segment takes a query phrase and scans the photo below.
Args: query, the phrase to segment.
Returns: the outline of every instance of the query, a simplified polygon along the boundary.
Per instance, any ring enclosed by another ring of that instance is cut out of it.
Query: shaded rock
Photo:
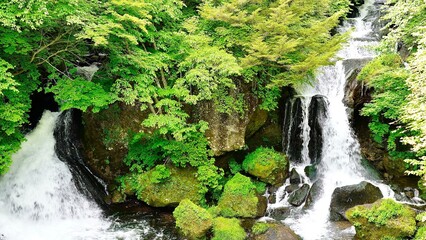
[[[153,173],[156,169],[153,169],[147,172],[140,174],[135,178],[138,185],[137,194],[138,199],[143,201],[151,206],[157,207],[176,206],[184,199],[188,199],[197,204],[203,197],[201,193],[202,188],[201,184],[196,177],[197,170],[189,167],[183,168],[179,168],[172,166],[168,166],[171,176],[163,182],[157,183],[153,181],[154,178]]]
[[[346,219],[345,214],[346,210],[357,205],[372,203],[383,197],[383,196],[379,188],[368,182],[363,181],[359,184],[349,185],[345,186],[336,188],[333,193],[331,202],[330,207],[330,221],[337,221]]]
[[[173,215],[176,220],[176,226],[179,230],[186,238],[191,239],[200,239],[204,237],[212,226],[213,224],[213,218],[209,212],[205,209],[198,206],[189,200],[185,199],[180,203],[178,207],[174,210]]]
[[[279,239],[288,240],[300,240],[301,238],[296,234],[290,228],[283,224],[277,223],[269,223],[269,228],[265,233],[261,234],[258,235],[253,238],[256,240],[275,240]]]
[[[309,192],[310,187],[309,186],[308,184],[303,184],[299,189],[291,193],[288,200],[290,204],[291,204],[294,206],[298,206],[302,205],[305,201]]]
[[[320,181],[317,181],[313,183],[311,187],[308,195],[306,200],[305,207],[309,207],[310,206],[317,200],[318,200],[322,193],[323,193],[322,184]]]
[[[299,189],[299,185],[297,184],[292,184],[287,186],[286,185],[285,190],[288,194],[289,193],[293,192]]]
[[[301,135],[302,131],[301,124],[303,121],[303,112],[302,101],[300,97],[293,99],[288,99],[285,104],[284,120],[283,125],[283,146],[284,152],[286,152],[290,161],[293,162],[300,163],[302,159],[301,158],[301,154],[303,145],[303,141]]]
[[[254,115],[258,106],[258,99],[254,94],[250,93],[250,89],[246,89],[245,85],[237,90],[231,90],[229,96],[237,97],[241,93],[237,91],[244,91],[243,98],[244,103],[247,107],[247,110],[242,114],[238,111],[232,111],[228,113],[222,113],[219,105],[212,100],[208,101],[204,101],[198,104],[193,115],[197,115],[202,120],[208,122],[209,126],[208,130],[205,133],[210,146],[215,156],[219,156],[227,152],[229,152],[242,149],[245,145],[246,130],[250,122],[253,123],[250,131],[253,132],[259,128],[266,120],[263,113],[261,113]],[[263,119],[255,119],[251,120],[253,116],[257,117],[261,116]]]
[[[317,169],[316,165],[309,165],[304,168],[305,175],[312,181],[315,181],[317,177]]]
[[[290,183],[293,184],[297,184],[301,183],[301,177],[295,168],[292,168],[291,172],[290,170]]]
[[[308,145],[309,151],[309,157],[312,164],[317,164],[320,160],[322,155],[323,143],[323,124],[326,117],[328,104],[327,100],[324,96],[316,95],[312,97],[309,107],[309,118],[308,122],[310,129],[310,140]]]
[[[242,164],[243,169],[251,175],[258,177],[262,181],[274,185],[279,185],[283,183],[285,179],[288,175],[289,164],[285,154],[281,153],[269,148],[260,147],[253,152],[247,155],[245,159]]]
[[[356,239],[374,240],[379,239],[406,239],[414,235],[416,228],[415,211],[409,207],[390,199],[384,199],[376,201],[372,204],[367,204],[353,207],[346,212],[346,216],[351,223],[355,226],[356,232]]]
[[[128,141],[131,132],[139,132],[148,130],[142,127],[141,123],[147,116],[149,112],[141,112],[139,106],[132,106],[121,103],[115,103],[108,108],[95,114],[90,111],[85,112],[82,117],[83,127],[83,144],[84,158],[85,162],[94,174],[108,183],[115,183],[115,179],[119,176],[124,175],[128,173],[128,169],[123,160],[128,151]]]
[[[291,212],[291,208],[289,207],[282,207],[274,209],[270,212],[269,216],[278,221],[284,220],[289,216]]]
[[[257,217],[261,217],[265,216],[267,209],[268,203],[268,199],[264,196],[260,196],[258,195],[257,213],[256,215]]]

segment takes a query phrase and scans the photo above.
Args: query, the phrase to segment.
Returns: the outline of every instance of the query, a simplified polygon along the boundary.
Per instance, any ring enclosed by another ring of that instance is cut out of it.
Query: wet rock
[[[293,184],[297,184],[301,183],[301,177],[295,168],[292,168],[292,169],[290,173],[290,183]]]
[[[299,189],[291,193],[288,200],[290,204],[294,206],[298,206],[302,205],[305,201],[309,192],[310,187],[309,186],[308,184],[303,184]]]
[[[308,195],[306,200],[305,207],[310,207],[314,202],[318,200],[321,195],[323,191],[322,187],[322,183],[319,181],[317,181],[313,183],[311,187]]]
[[[287,100],[285,104],[285,112],[283,130],[284,137],[283,142],[284,151],[287,152],[290,162],[300,163],[302,159],[301,158],[301,154],[303,145],[303,141],[301,135],[302,131],[301,124],[303,121],[303,111],[302,100],[299,96],[298,98],[292,99]]]
[[[383,197],[383,196],[379,188],[368,182],[363,181],[359,184],[349,185],[345,186],[336,188],[333,193],[331,202],[330,207],[330,221],[337,221],[346,219],[345,213],[348,209],[357,205],[372,203]]]
[[[269,217],[270,217],[278,221],[284,220],[289,216],[291,212],[291,208],[289,207],[280,207],[272,210],[271,211],[269,215]]]
[[[308,145],[309,151],[309,157],[312,164],[317,164],[321,158],[323,146],[323,124],[326,117],[328,104],[327,100],[324,96],[316,95],[312,97],[309,107],[309,118],[308,122],[310,129],[310,140]]]
[[[285,190],[287,193],[291,193],[298,189],[299,189],[299,185],[297,184],[293,184],[289,185],[285,187]]]
[[[309,165],[304,168],[305,175],[312,181],[315,181],[317,178],[317,169],[316,165]]]
[[[258,217],[262,217],[265,216],[267,209],[268,203],[268,199],[264,196],[256,196],[258,197],[257,212],[256,216]]]
[[[412,198],[415,196],[415,189],[409,188],[411,187],[406,187],[405,189],[404,187],[404,192],[405,196],[411,199]]]
[[[285,225],[280,223],[269,223],[269,228],[265,233],[258,235],[253,238],[256,240],[275,240],[279,239],[292,240],[299,240],[301,239],[298,235],[294,233],[295,232]]]

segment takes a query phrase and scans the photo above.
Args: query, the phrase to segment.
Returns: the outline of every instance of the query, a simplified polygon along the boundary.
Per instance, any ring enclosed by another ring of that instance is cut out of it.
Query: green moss
[[[213,221],[211,214],[207,210],[203,208],[198,206],[189,200],[185,199],[181,201],[178,207],[174,210],[173,215],[176,220],[176,226],[182,234],[186,237],[190,239],[203,239],[208,231],[212,227]]]
[[[258,199],[256,195],[256,186],[252,183],[251,179],[238,173],[234,177],[227,182],[224,187],[224,191],[218,202],[218,207],[222,216],[229,217],[255,217],[257,213],[257,209]]]
[[[423,226],[419,228],[418,229],[414,238],[414,240],[422,240],[426,239],[426,226]]]
[[[416,229],[415,212],[410,208],[391,199],[382,199],[370,205],[364,205],[353,207],[346,212],[347,219],[356,227],[356,236],[360,239],[402,239],[413,235]]]
[[[234,218],[230,219],[221,217],[219,217],[213,220],[213,231],[214,235],[212,239],[213,240],[243,240],[246,238],[246,234],[244,230],[241,226],[239,220]]]
[[[274,150],[273,149],[260,147],[253,152],[247,155],[242,165],[243,169],[250,174],[259,178],[260,180],[273,185],[281,184],[287,176],[288,168],[289,164],[287,159],[285,155]]]
[[[269,228],[269,224],[267,223],[259,222],[257,222],[253,225],[252,229],[252,233],[255,235],[257,235],[265,233]]]
[[[168,166],[159,172],[157,168],[151,170],[143,173],[130,175],[125,178],[124,183],[125,191],[130,193],[135,192],[138,199],[147,203],[148,205],[156,207],[176,206],[184,199],[189,199],[194,202],[199,203],[203,200],[204,196],[202,192],[203,186],[196,176],[196,170],[190,167],[184,168],[180,168],[172,166]]]

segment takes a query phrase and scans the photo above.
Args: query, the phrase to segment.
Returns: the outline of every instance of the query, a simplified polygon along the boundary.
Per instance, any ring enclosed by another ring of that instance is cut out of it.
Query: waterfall
[[[285,103],[285,111],[283,134],[283,147],[287,154],[292,165],[302,177],[303,181],[311,185],[316,181],[316,191],[320,192],[309,206],[292,207],[288,202],[289,195],[286,191],[289,181],[277,190],[275,202],[269,204],[268,209],[270,213],[277,209],[290,208],[289,215],[283,221],[305,240],[326,239],[351,239],[354,233],[354,228],[344,232],[333,229],[333,223],[329,222],[329,208],[333,191],[337,187],[358,183],[364,180],[369,181],[380,188],[385,197],[393,197],[390,188],[370,176],[361,164],[360,148],[350,126],[346,107],[343,102],[346,80],[355,68],[360,68],[360,63],[366,63],[376,55],[372,48],[378,44],[379,38],[378,33],[373,30],[373,23],[378,17],[373,14],[378,12],[379,5],[372,0],[367,0],[364,5],[360,7],[360,16],[352,19],[347,19],[337,31],[341,32],[352,31],[348,42],[336,56],[337,62],[332,66],[326,66],[318,69],[314,84],[301,87],[297,91],[297,95]],[[304,173],[305,167],[315,164],[317,171],[315,179],[311,179]]]
[[[104,216],[102,209],[93,201],[89,199],[78,190],[73,180],[71,172],[66,164],[59,160],[55,152],[55,139],[53,133],[59,114],[46,111],[36,128],[26,136],[26,140],[22,145],[20,150],[12,157],[13,163],[8,173],[0,178],[0,240],[21,240],[25,239],[38,240],[60,240],[121,239],[145,239],[144,234],[154,231],[147,226],[146,222],[142,221],[135,227],[128,228],[119,226],[119,222],[112,218]],[[150,239],[159,239],[155,236]],[[163,236],[159,232],[158,237]]]

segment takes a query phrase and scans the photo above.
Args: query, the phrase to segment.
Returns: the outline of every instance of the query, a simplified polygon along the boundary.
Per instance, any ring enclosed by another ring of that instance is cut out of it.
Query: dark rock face
[[[337,188],[333,191],[330,207],[330,221],[337,221],[346,219],[345,213],[348,209],[358,205],[367,204],[372,203],[384,197],[383,196],[379,188],[375,186],[368,182],[363,181],[358,184],[345,186]]]
[[[324,96],[317,95],[312,97],[311,102],[309,106],[309,119],[308,123],[311,130],[310,133],[310,139],[308,147],[309,147],[309,155],[312,164],[318,163],[321,158],[323,146],[323,128],[322,124],[326,118],[328,102]]]
[[[108,183],[114,183],[116,177],[128,173],[128,167],[124,164],[123,160],[127,153],[128,149],[128,139],[132,133],[140,132],[145,130],[140,123],[147,117],[148,112],[141,112],[139,106],[132,106],[119,103],[111,105],[108,109],[95,113],[87,112],[83,114],[83,133],[84,153],[86,162],[90,169],[99,177]]]
[[[286,240],[300,240],[301,238],[297,235],[288,227],[282,224],[278,223],[272,223],[274,224],[269,224],[269,228],[265,233],[255,236],[254,240],[275,240],[279,239]]]
[[[321,195],[323,191],[322,186],[323,184],[319,181],[317,181],[312,184],[312,185],[306,200],[305,207],[310,207],[312,203],[313,203],[317,200],[318,200]]]
[[[311,181],[315,181],[317,178],[317,169],[316,165],[309,165],[307,166],[306,166],[304,170],[305,174]]]
[[[104,207],[106,206],[104,200],[107,195],[107,192],[105,188],[105,184],[98,179],[94,175],[84,162],[84,158],[81,152],[83,148],[81,133],[81,112],[77,110],[72,109],[62,113],[58,119],[54,132],[56,142],[55,147],[55,151],[61,161],[65,162],[69,167],[73,175],[73,179],[78,189],[84,194],[90,198],[93,199],[99,204]]]
[[[299,174],[295,168],[292,168],[291,172],[290,173],[290,183],[293,184],[297,184],[301,183],[301,178]]]
[[[302,205],[305,201],[309,192],[310,187],[309,186],[308,184],[303,184],[299,189],[291,193],[288,200],[290,204],[291,204],[294,206],[298,206]]]
[[[285,136],[283,140],[283,147],[288,156],[290,161],[300,163],[302,159],[301,158],[301,154],[303,146],[303,141],[301,135],[302,131],[301,124],[303,121],[303,109],[302,102],[301,98],[297,98],[293,99],[289,99],[285,104],[285,113],[283,129],[283,136]]]

